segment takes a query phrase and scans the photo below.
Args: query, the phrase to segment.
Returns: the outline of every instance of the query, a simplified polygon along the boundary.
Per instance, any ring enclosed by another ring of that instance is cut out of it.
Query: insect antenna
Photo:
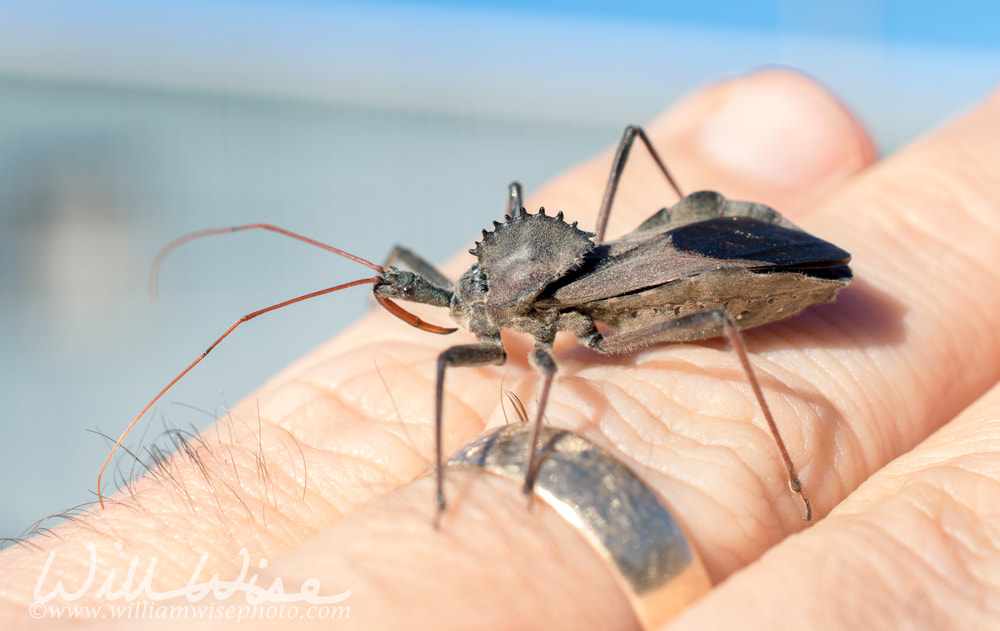
[[[222,228],[205,229],[185,234],[166,245],[155,257],[150,270],[150,295],[153,300],[157,298],[159,268],[166,257],[180,246],[188,242],[202,237],[257,229],[269,231],[298,240],[362,264],[377,272],[381,276],[387,271],[384,267],[335,247],[297,233],[266,223],[256,223]],[[393,315],[410,325],[430,333],[445,334],[453,332],[458,329],[442,327],[429,323],[404,309],[386,297],[376,294],[375,297],[379,304]]]
[[[218,338],[197,358],[167,384],[142,410],[126,428],[116,442],[100,470],[97,482],[98,495],[101,508],[105,508],[101,486],[103,475],[115,454],[127,436],[138,422],[153,405],[169,390],[208,355],[212,350],[242,324],[269,312],[316,297],[344,289],[360,285],[380,282],[381,276],[362,279],[315,291],[272,305],[243,316],[232,325]]]
[[[183,235],[166,245],[155,257],[151,266],[149,286],[151,298],[156,299],[158,288],[158,279],[159,269],[164,259],[178,247],[188,242],[202,237],[258,229],[274,232],[309,244],[339,255],[364,265],[381,274],[385,272],[384,268],[367,260],[329,245],[271,224],[263,223],[257,223],[223,228],[206,229],[200,230]]]
[[[268,223],[257,223],[229,227],[199,230],[182,236],[169,243],[154,258],[150,272],[150,295],[156,300],[159,268],[166,257],[183,244],[202,237],[258,229],[272,232],[295,239],[341,256],[364,265],[377,272],[377,276],[353,281],[302,295],[258,310],[241,317],[220,336],[196,359],[166,385],[142,410],[127,427],[115,443],[100,470],[97,482],[98,496],[101,507],[105,508],[101,486],[104,472],[126,437],[145,414],[158,400],[199,363],[220,343],[242,324],[265,314],[302,301],[359,285],[384,282],[386,269],[365,259],[316,240]],[[452,332],[456,329],[437,326],[426,322],[383,296],[375,294],[376,299],[383,308],[412,326],[431,333],[444,334]]]

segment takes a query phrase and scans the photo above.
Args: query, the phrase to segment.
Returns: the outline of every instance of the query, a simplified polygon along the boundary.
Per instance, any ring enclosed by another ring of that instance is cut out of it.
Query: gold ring
[[[632,604],[643,629],[657,628],[712,588],[705,567],[676,522],[653,491],[629,469],[610,453],[578,435],[561,429],[542,426],[533,491],[577,529],[606,561]],[[526,473],[525,461],[528,457],[531,428],[527,423],[502,427],[470,443],[449,460],[448,467],[480,469],[523,483]]]

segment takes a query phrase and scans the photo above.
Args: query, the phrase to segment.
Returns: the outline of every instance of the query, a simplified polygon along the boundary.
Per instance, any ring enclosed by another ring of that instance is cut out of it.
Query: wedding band
[[[537,470],[533,491],[579,531],[606,561],[628,597],[643,628],[652,630],[670,619],[711,588],[705,567],[676,522],[653,491],[612,454],[573,432],[542,426],[537,459]],[[469,444],[449,460],[449,467],[480,469],[524,483],[532,427],[523,423],[501,427]]]

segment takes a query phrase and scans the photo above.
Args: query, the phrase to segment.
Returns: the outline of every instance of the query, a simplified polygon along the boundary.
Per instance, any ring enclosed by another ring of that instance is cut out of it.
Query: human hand
[[[819,521],[802,535],[801,506],[787,488],[784,471],[736,358],[723,342],[659,346],[625,357],[601,357],[562,339],[555,346],[559,370],[545,417],[613,450],[655,488],[686,531],[718,587],[676,621],[677,627],[837,626],[932,621],[936,626],[983,625],[998,603],[995,509],[1000,467],[994,430],[1000,391],[992,388],[1000,372],[1000,335],[992,325],[1000,297],[1000,170],[989,157],[1000,139],[1000,99],[995,97],[961,121],[870,170],[875,157],[866,134],[832,98],[799,74],[771,71],[706,88],[646,128],[686,192],[707,188],[773,206],[805,229],[852,252],[856,281],[832,304],[745,334],[754,365]],[[365,628],[507,626],[627,628],[635,624],[629,604],[597,555],[563,519],[538,502],[530,511],[515,484],[470,472],[448,471],[449,512],[435,531],[432,481],[424,477],[433,448],[433,384],[437,353],[470,337],[430,337],[377,312],[276,377],[157,473],[138,480],[105,511],[94,511],[2,556],[3,617],[23,619],[48,552],[57,553],[48,577],[77,585],[92,565],[85,543],[95,546],[98,584],[109,571],[156,558],[155,587],[162,592],[185,585],[205,553],[201,576],[237,574],[245,548],[251,559],[270,559],[257,584],[281,578],[289,592],[305,579],[319,579],[325,594],[350,589],[350,621]],[[445,418],[446,453],[503,421],[501,383],[530,405],[538,378],[525,359],[531,342],[510,335],[507,366],[449,371]],[[606,153],[561,177],[530,199],[530,208],[561,209],[587,229],[596,213],[610,159]],[[630,164],[612,217],[611,236],[623,233],[674,198],[639,150]],[[414,308],[425,319],[445,325],[444,313]],[[77,601],[104,604],[92,591]],[[467,264],[464,258],[448,269],[453,276]]]

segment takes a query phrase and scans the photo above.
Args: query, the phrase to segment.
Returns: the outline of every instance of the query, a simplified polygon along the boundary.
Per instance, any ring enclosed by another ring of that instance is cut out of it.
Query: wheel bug
[[[469,250],[478,260],[454,283],[414,251],[397,245],[381,266],[331,246],[269,224],[254,224],[189,233],[168,244],[154,260],[152,278],[166,255],[181,244],[203,236],[255,229],[273,231],[348,258],[375,270],[378,275],[305,294],[243,316],[154,397],[120,436],[98,475],[98,493],[102,508],[101,478],[112,457],[136,422],[175,384],[242,323],[291,304],[361,284],[373,284],[374,297],[381,306],[410,325],[432,333],[445,334],[458,330],[429,324],[396,304],[394,298],[449,309],[452,320],[478,337],[478,342],[451,347],[438,355],[435,396],[436,494],[438,516],[445,510],[442,434],[445,375],[448,367],[500,365],[508,359],[499,332],[504,328],[531,335],[536,342],[528,360],[543,376],[523,489],[530,494],[538,464],[535,460],[539,431],[557,366],[550,352],[558,331],[569,331],[588,347],[602,353],[625,353],[650,344],[703,340],[725,335],[737,354],[785,466],[790,489],[803,500],[807,522],[813,512],[747,356],[740,331],[794,315],[810,305],[833,300],[837,291],[853,280],[847,251],[802,231],[766,205],[728,200],[717,192],[703,191],[684,196],[642,128],[627,126],[616,151],[594,233],[585,232],[558,215],[530,214],[523,208],[521,186],[515,182],[508,187],[508,213]],[[604,239],[608,219],[628,155],[638,137],[681,201],[654,214],[633,231],[611,242]],[[606,335],[595,324],[606,324],[612,332]],[[410,271],[392,266],[397,260]]]

